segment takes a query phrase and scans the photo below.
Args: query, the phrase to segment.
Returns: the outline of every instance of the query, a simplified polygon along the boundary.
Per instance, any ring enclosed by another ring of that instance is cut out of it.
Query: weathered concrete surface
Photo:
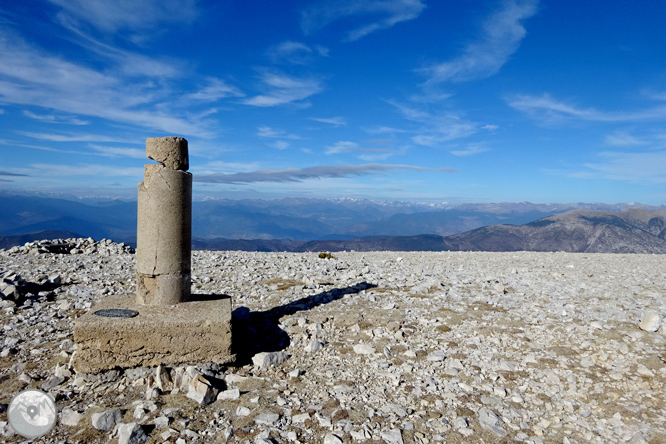
[[[137,302],[142,305],[173,305],[190,299],[191,280],[190,275],[176,275],[178,274],[151,276],[137,273]]]
[[[184,171],[172,169],[164,165],[149,164],[144,167],[144,181],[138,185],[137,260],[137,300],[139,304],[156,305],[168,305],[188,300],[190,293],[191,249],[192,175]],[[177,150],[184,146],[185,165],[187,158],[187,140],[180,138],[167,137],[148,139],[146,143],[147,155],[152,158],[175,164],[183,162],[183,153]],[[184,141],[185,144],[167,143],[175,140]]]
[[[74,329],[74,340],[77,346],[73,364],[76,371],[86,373],[95,373],[106,369],[156,366],[160,364],[177,364],[201,362],[231,363],[235,358],[231,351],[231,298],[219,296],[221,299],[184,302],[170,306],[148,305],[138,305],[133,295],[108,296],[76,321]],[[139,315],[132,318],[106,318],[94,316],[93,312],[106,308],[124,308],[138,311]]]
[[[179,137],[161,137],[159,138],[148,138],[146,141],[146,149],[147,157],[158,162],[163,164],[170,169],[186,171],[189,169],[188,144],[186,139]]]

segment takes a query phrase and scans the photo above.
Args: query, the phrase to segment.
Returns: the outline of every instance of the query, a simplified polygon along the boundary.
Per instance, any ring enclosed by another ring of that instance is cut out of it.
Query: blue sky
[[[666,204],[666,4],[657,0],[635,2],[506,0],[500,1],[356,0],[329,1],[107,0],[32,0],[1,2],[0,15],[0,190],[70,193],[79,196],[136,197],[136,185],[142,180],[146,137],[177,135],[189,139],[195,198],[352,197],[391,200],[445,201],[620,202]]]

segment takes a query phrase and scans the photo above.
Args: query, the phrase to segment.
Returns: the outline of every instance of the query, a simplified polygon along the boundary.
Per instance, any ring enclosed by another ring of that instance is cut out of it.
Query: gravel
[[[60,240],[0,251],[0,321],[0,438],[9,442],[21,442],[6,421],[6,405],[19,390],[44,387],[55,399],[61,418],[51,433],[40,439],[45,443],[103,443],[119,438],[123,442],[153,442],[316,443],[328,442],[411,443],[480,443],[484,442],[567,443],[666,442],[666,347],[665,316],[666,256],[551,253],[381,252],[339,252],[331,259],[319,258],[317,253],[193,252],[193,293],[231,295],[234,306],[234,340],[239,362],[228,366],[196,362],[187,366],[116,370],[93,375],[77,373],[69,364],[76,347],[72,340],[73,320],[107,295],[134,292],[134,256],[130,248],[107,241]]]

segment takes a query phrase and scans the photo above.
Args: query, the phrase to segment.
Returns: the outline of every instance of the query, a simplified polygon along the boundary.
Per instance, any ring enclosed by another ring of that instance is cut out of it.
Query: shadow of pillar
[[[251,357],[260,352],[271,352],[285,350],[290,344],[290,337],[284,330],[279,327],[280,319],[286,316],[290,316],[340,299],[348,295],[356,294],[377,286],[366,282],[362,282],[345,288],[337,288],[296,300],[284,305],[275,307],[265,311],[251,311],[244,307],[235,310],[232,320],[233,341],[232,351],[236,356],[235,366],[242,366],[251,363]]]

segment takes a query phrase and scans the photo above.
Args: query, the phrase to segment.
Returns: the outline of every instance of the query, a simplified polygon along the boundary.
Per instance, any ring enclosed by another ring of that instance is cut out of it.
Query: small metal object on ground
[[[104,309],[93,312],[95,316],[114,318],[129,318],[137,316],[139,312],[134,310],[124,309],[113,308],[109,309]]]

